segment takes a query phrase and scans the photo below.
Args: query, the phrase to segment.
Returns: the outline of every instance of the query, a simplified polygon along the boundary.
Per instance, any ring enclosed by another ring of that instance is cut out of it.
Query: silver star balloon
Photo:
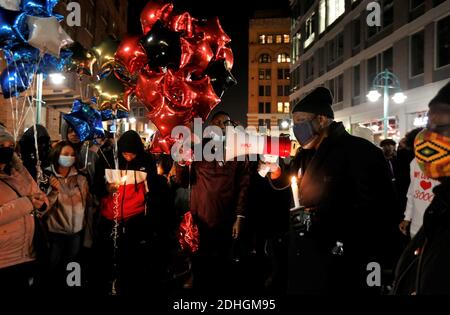
[[[27,22],[30,32],[28,40],[28,44],[34,47],[39,49],[43,53],[47,53],[59,57],[60,51],[62,48],[73,43],[73,41],[70,37],[64,30],[61,26],[57,19],[54,17],[40,18],[42,17],[27,16]]]

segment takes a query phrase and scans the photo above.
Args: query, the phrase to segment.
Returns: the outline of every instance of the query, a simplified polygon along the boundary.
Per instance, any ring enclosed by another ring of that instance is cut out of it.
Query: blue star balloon
[[[4,70],[0,76],[0,83],[4,98],[16,97],[22,92],[28,89],[32,81],[33,71],[33,67],[28,64],[22,64],[17,66],[11,65]]]
[[[20,34],[15,31],[19,29],[19,24],[24,26],[26,19],[26,15],[22,12],[7,10],[0,7],[0,48],[7,48],[16,42],[22,40]]]
[[[44,17],[48,17],[52,16],[52,12],[54,8],[58,2],[58,0],[22,0],[21,7],[21,9],[29,15]]]
[[[66,121],[71,125],[79,137],[81,141],[90,140],[101,137],[104,137],[104,131],[102,123],[101,115],[99,111],[94,109],[87,103],[85,103],[80,100],[75,100],[73,104],[71,113],[67,114],[63,116]]]

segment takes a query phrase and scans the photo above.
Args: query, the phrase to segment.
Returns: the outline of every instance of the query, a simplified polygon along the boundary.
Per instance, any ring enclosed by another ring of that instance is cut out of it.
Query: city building
[[[278,126],[281,132],[289,132],[290,120],[289,121],[290,106],[289,102],[290,88],[290,74],[289,65],[291,60],[290,55],[291,46],[290,29],[290,19],[286,17],[274,17],[274,12],[257,12],[254,17],[249,21],[249,79],[247,127],[258,127],[260,132],[265,133],[270,131],[273,127]]]
[[[80,43],[86,48],[90,48],[100,43],[109,35],[119,39],[127,32],[127,24],[128,0],[101,1],[91,0],[76,0],[80,4],[81,12],[81,26],[68,26],[63,20],[62,25],[72,39]],[[44,81],[43,90],[43,100],[45,103],[42,109],[42,118],[40,123],[46,126],[52,139],[57,140],[62,139],[60,134],[63,114],[70,112],[73,100],[81,97],[86,98],[92,95],[92,89],[87,85],[95,79],[89,78],[82,78],[82,81],[75,73],[63,73],[65,79],[59,81],[48,79]],[[10,101],[4,99],[0,95],[0,105],[4,110],[0,111],[0,121],[4,122],[8,128],[12,129],[13,124]],[[69,0],[61,0],[55,9],[56,12],[64,16],[68,16],[67,4],[75,1]],[[34,112],[30,110],[21,128],[24,130],[29,127],[35,122]]]
[[[357,0],[290,0],[293,17],[291,27],[292,47],[291,70],[292,92],[289,100],[294,103],[314,88],[321,85],[329,88],[334,94],[334,108],[336,119],[343,122],[350,132],[360,126],[369,127],[374,133],[376,143],[383,138],[383,97],[376,102],[369,102],[366,96],[372,88],[373,80],[378,73],[386,69],[392,72],[398,77],[401,87],[407,98],[403,104],[397,104],[391,100],[389,104],[389,137],[399,139],[408,131],[416,127],[425,125],[427,120],[426,115],[428,103],[441,87],[449,81],[450,75],[450,0],[381,0],[377,1]],[[374,17],[380,20],[380,26],[373,26]],[[380,14],[376,16],[378,7]],[[395,91],[391,89],[391,96]]]

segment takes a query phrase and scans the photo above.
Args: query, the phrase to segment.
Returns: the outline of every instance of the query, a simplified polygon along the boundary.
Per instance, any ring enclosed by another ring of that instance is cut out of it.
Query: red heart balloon
[[[225,46],[220,48],[219,49],[216,55],[216,60],[220,60],[221,59],[225,60],[228,70],[231,70],[233,66],[234,62],[234,57],[231,48]]]
[[[160,108],[164,105],[164,97],[162,93],[163,82],[165,75],[164,73],[156,73],[150,70],[146,67],[139,73],[136,85],[135,92],[137,99],[146,106],[149,111],[151,112]]]
[[[146,63],[148,58],[146,53],[144,49],[140,43],[140,36],[126,36],[119,45],[118,49],[115,54],[115,60],[127,69],[130,74],[134,74],[143,67]]]
[[[195,34],[201,38],[207,40],[214,52],[217,53],[218,49],[228,44],[231,40],[229,36],[225,33],[219,21],[218,17],[214,17],[216,18],[209,19],[205,21],[200,21],[193,24],[195,25],[194,30]]]
[[[164,23],[168,22],[173,9],[173,3],[165,3],[161,1],[150,1],[144,8],[141,14],[140,19],[144,35],[148,33],[156,22],[156,21],[160,20]]]

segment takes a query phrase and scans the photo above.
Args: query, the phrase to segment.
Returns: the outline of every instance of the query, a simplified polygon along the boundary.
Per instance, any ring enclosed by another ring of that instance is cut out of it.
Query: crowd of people
[[[81,289],[98,294],[128,295],[152,290],[167,292],[190,289],[200,292],[260,292],[310,294],[450,294],[450,215],[450,159],[450,83],[429,102],[428,126],[408,132],[398,145],[393,139],[385,139],[377,146],[369,141],[349,134],[342,123],[334,121],[332,93],[320,86],[294,105],[292,114],[294,134],[301,147],[293,157],[273,163],[264,161],[195,161],[191,163],[175,163],[169,155],[148,153],[138,133],[131,130],[123,133],[115,144],[108,135],[103,139],[82,143],[74,129],[67,125],[63,129],[63,140],[53,143],[44,127],[39,125],[29,128],[17,143],[5,127],[0,128],[0,284],[11,291],[37,288],[44,290],[71,290],[67,283],[67,265],[75,261],[81,265]],[[198,230],[198,250],[192,252],[180,247],[178,228],[189,211]],[[209,124],[219,127],[225,135],[226,126],[234,123],[226,112],[216,112]],[[380,265],[380,281],[375,285],[369,281],[369,264]],[[298,181],[300,207],[295,207],[291,186],[292,176]],[[271,169],[264,178],[258,170]]]

